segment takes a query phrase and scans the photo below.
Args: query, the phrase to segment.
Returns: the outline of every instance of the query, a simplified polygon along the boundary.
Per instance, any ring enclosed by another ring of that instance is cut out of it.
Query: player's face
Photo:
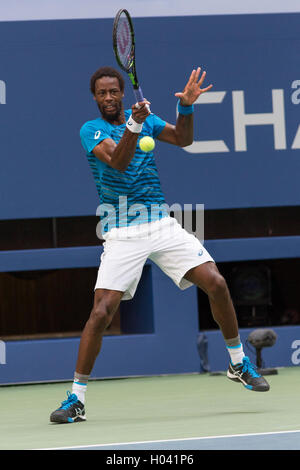
[[[96,101],[103,118],[109,121],[116,121],[119,119],[121,112],[123,108],[122,101],[124,94],[120,89],[120,87],[118,79],[114,77],[110,77],[106,76],[108,77],[103,77],[97,80],[95,84],[95,93],[94,98]]]

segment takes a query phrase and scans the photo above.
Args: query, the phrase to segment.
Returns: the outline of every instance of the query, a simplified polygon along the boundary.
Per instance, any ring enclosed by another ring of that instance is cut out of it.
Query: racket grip
[[[140,86],[139,88],[135,89],[134,88],[134,92],[137,102],[141,102],[144,101],[144,97]]]
[[[134,89],[135,99],[136,97],[137,102],[143,102],[144,100],[144,98],[141,87],[136,88],[138,89]],[[150,113],[150,109],[149,105],[146,105],[147,108]]]

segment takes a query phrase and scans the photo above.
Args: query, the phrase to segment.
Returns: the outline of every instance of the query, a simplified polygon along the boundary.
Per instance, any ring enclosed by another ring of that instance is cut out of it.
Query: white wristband
[[[142,129],[143,125],[143,123],[137,123],[137,122],[133,120],[132,116],[130,116],[126,124],[126,126],[131,132],[136,133],[140,133]]]

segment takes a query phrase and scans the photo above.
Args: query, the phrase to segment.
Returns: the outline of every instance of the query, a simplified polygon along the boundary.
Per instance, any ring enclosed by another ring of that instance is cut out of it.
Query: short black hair
[[[125,85],[125,82],[122,76],[119,72],[119,71],[113,68],[114,67],[105,66],[100,68],[92,75],[92,76],[90,80],[90,90],[93,95],[95,95],[95,84],[96,80],[105,76],[117,78],[119,82],[120,89],[123,93]]]

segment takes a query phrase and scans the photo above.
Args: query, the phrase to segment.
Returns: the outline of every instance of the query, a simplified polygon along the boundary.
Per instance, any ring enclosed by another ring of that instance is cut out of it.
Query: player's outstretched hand
[[[197,70],[193,70],[187,83],[183,91],[184,92],[178,92],[174,94],[180,99],[180,103],[184,106],[192,105],[202,93],[209,91],[212,87],[212,84],[205,88],[201,88],[206,76],[205,70],[200,77],[201,68],[198,66]]]
[[[132,106],[132,117],[136,123],[143,123],[147,117],[151,114],[149,110],[149,107],[151,103],[145,99],[144,100],[143,102],[136,103],[136,104]]]

